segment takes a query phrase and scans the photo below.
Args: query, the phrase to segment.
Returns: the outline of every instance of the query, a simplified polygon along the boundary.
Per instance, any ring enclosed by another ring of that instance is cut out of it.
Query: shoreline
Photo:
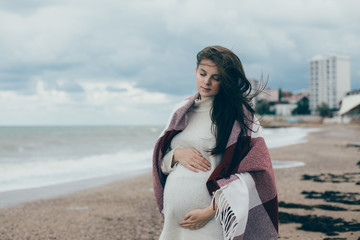
[[[63,183],[45,186],[33,188],[11,190],[2,192],[0,192],[0,209],[8,207],[15,206],[18,204],[41,200],[45,200],[79,192],[85,190],[104,186],[105,185],[136,177],[149,171],[140,171],[138,172],[126,173],[122,175],[115,175],[104,177],[94,178]]]
[[[116,175],[98,178],[88,179],[45,186],[33,188],[23,189],[19,189],[0,192],[0,210],[4,208],[12,207],[21,204],[29,203],[34,201],[38,201],[45,200],[77,193],[86,190],[101,187],[110,184],[143,176],[141,175],[151,174],[151,170],[149,171],[144,171],[133,173],[121,175]],[[278,165],[275,169],[280,169],[304,166],[304,162],[292,161],[286,161],[272,160],[272,162]]]
[[[35,201],[45,200],[77,193],[86,190],[101,187],[110,184],[138,177],[147,174],[151,174],[151,170],[149,171],[143,171],[121,175],[116,175],[98,178],[95,178],[82,180],[51,185],[33,188],[23,189],[19,189],[0,192],[0,210],[4,208],[12,207],[20,204],[29,203]],[[278,166],[273,169],[280,169],[304,166],[304,162],[295,161],[273,160],[271,161]]]
[[[24,203],[0,209],[0,239],[136,239],[158,239],[162,226],[162,218],[157,209],[152,188],[152,174],[146,173],[132,178],[46,200],[41,200]],[[357,193],[360,181],[359,148],[346,146],[348,142],[360,142],[360,125],[317,125],[322,131],[314,132],[307,135],[307,142],[278,148],[270,149],[271,158],[281,161],[294,161],[305,162],[304,166],[274,169],[280,205],[280,221],[284,216],[288,217],[289,223],[280,222],[280,239],[323,239],[327,238],[356,239],[360,230],[346,231],[334,231],[335,236],[331,237],[317,230],[308,231],[296,229],[303,226],[301,220],[306,216],[326,217],[333,219],[340,218],[347,222],[360,222],[358,215],[360,206],[356,201],[360,200],[360,196],[354,195],[353,203],[339,202],[340,196],[336,198],[327,198],[322,193],[331,191],[343,194],[342,200],[348,200],[344,193]]]
[[[353,147],[347,147],[347,143],[360,140],[360,125],[321,125],[322,131],[309,134],[307,138],[308,142],[302,144],[294,145],[278,149],[270,149],[270,156],[279,160],[290,158],[295,161],[301,161],[305,163],[304,167],[294,168],[289,168],[284,171],[281,169],[274,169],[278,193],[280,220],[280,239],[352,239],[357,240],[360,234],[358,227],[356,231],[345,231],[346,227],[339,223],[340,231],[336,231],[336,224],[331,225],[332,221],[340,219],[350,225],[355,222],[359,225],[360,221],[358,212],[360,209],[360,194],[358,196],[360,179],[359,153],[360,149]],[[305,225],[312,225],[315,229],[312,231],[306,231],[298,229],[309,227]],[[284,223],[289,219],[289,223]]]
[[[151,167],[150,169],[134,172],[107,176],[105,177],[96,177],[87,179],[71,181],[60,183],[42,186],[19,189],[0,191],[0,209],[5,207],[14,206],[17,204],[40,200],[48,199],[61,196],[78,192],[84,190],[98,187],[115,182],[131,178],[134,176],[140,175],[147,172],[151,172]],[[296,131],[293,133],[297,136],[299,131],[305,132],[305,137],[297,137],[285,143],[276,143],[271,149],[299,144],[307,141],[306,138],[311,132],[319,131],[319,128],[306,126],[288,126],[286,131]],[[273,160],[273,164],[274,168],[285,168],[302,166],[304,162],[283,161]]]

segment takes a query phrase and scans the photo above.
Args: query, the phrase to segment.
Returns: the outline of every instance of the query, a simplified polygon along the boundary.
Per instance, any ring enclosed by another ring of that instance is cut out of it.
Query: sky
[[[354,0],[206,0],[20,0],[0,0],[0,125],[138,125],[165,124],[173,107],[179,102],[196,92],[195,81],[196,54],[205,47],[211,45],[221,45],[234,51],[241,58],[247,78],[261,79],[262,74],[268,81],[267,86],[297,92],[308,87],[309,59],[316,55],[329,55],[336,53],[350,55],[352,89],[360,89],[360,1]]]

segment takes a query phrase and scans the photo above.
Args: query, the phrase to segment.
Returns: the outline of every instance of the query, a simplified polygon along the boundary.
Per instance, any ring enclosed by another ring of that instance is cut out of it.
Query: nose
[[[205,79],[204,77],[204,84],[209,85],[211,84],[211,80],[210,77],[206,77]]]

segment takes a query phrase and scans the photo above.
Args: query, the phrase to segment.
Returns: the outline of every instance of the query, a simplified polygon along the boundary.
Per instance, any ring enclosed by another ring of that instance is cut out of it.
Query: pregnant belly
[[[174,219],[175,221],[179,221],[183,219],[185,214],[189,212],[190,210],[208,207],[210,205],[211,199],[206,187],[206,182],[209,177],[211,173],[210,171],[206,172],[199,171],[198,173],[193,172],[180,165],[176,169],[176,170],[170,173],[167,179],[164,191],[164,211],[165,219]]]

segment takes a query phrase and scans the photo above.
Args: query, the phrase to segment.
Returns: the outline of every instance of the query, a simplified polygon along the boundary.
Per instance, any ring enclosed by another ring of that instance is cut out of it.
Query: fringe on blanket
[[[235,236],[236,229],[238,225],[238,220],[236,216],[226,198],[222,192],[220,188],[219,190],[218,190],[214,193],[212,201],[214,205],[215,201],[216,198],[217,206],[216,212],[215,214],[215,218],[219,220],[221,224],[223,232],[224,239],[227,240],[233,240]]]

